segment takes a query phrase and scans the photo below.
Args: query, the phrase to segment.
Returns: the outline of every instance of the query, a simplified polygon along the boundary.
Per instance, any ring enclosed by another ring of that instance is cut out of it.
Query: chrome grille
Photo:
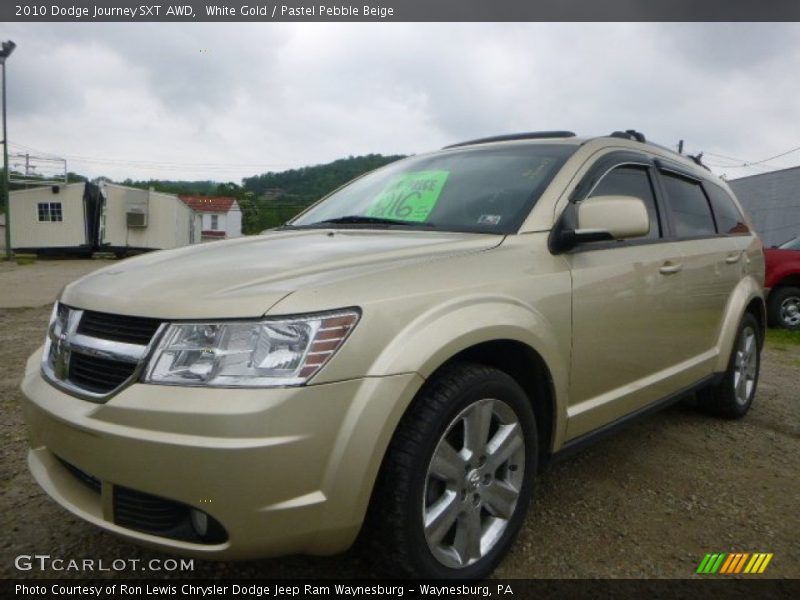
[[[95,393],[109,393],[121,385],[133,375],[136,369],[136,364],[106,359],[73,352],[70,358],[68,380],[74,384]]]
[[[150,341],[160,325],[161,321],[149,318],[118,315],[92,311],[84,311],[77,329],[77,333],[98,338],[126,343],[146,346]]]
[[[147,355],[150,345],[162,324],[159,320],[142,317],[132,317],[71,308],[57,303],[48,329],[42,366],[43,373],[54,385],[85,399],[104,400],[112,393],[136,377]]]

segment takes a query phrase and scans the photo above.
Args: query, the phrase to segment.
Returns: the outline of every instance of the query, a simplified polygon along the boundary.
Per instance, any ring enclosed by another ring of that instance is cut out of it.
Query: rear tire
[[[532,493],[537,463],[537,437],[535,417],[526,393],[508,374],[496,369],[471,363],[455,363],[445,367],[424,386],[399,424],[386,455],[373,497],[365,533],[376,556],[390,575],[437,579],[483,579],[492,572],[506,554],[523,524]]]
[[[721,380],[698,393],[699,406],[706,412],[722,418],[735,419],[743,417],[749,410],[756,393],[760,368],[760,354],[761,344],[759,324],[752,314],[746,313],[740,323],[727,368]]]
[[[768,315],[770,324],[776,326],[795,331],[800,331],[800,288],[791,286],[783,286],[775,289],[771,292],[768,302]]]

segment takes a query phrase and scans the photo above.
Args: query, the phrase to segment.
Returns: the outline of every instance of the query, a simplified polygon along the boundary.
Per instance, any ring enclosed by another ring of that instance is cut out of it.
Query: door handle
[[[672,263],[668,262],[661,266],[659,270],[660,273],[666,275],[676,274],[682,270],[682,264],[678,263]]]
[[[740,259],[742,254],[738,253],[736,254],[727,256],[725,260],[726,264],[733,264],[737,263]]]

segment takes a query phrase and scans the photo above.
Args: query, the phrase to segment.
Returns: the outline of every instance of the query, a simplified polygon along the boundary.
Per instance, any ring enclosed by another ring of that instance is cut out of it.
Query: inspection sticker
[[[449,174],[449,171],[416,171],[394,177],[375,199],[365,213],[366,216],[417,222],[424,222],[435,207]]]
[[[502,215],[488,214],[482,214],[478,219],[478,224],[497,225],[499,224],[502,218]]]

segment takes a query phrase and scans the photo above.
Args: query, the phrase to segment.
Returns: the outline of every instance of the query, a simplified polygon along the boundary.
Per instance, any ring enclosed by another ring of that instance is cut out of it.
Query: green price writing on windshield
[[[449,174],[449,171],[418,171],[404,174],[396,177],[384,188],[365,212],[366,216],[416,222],[424,222],[435,207]]]

